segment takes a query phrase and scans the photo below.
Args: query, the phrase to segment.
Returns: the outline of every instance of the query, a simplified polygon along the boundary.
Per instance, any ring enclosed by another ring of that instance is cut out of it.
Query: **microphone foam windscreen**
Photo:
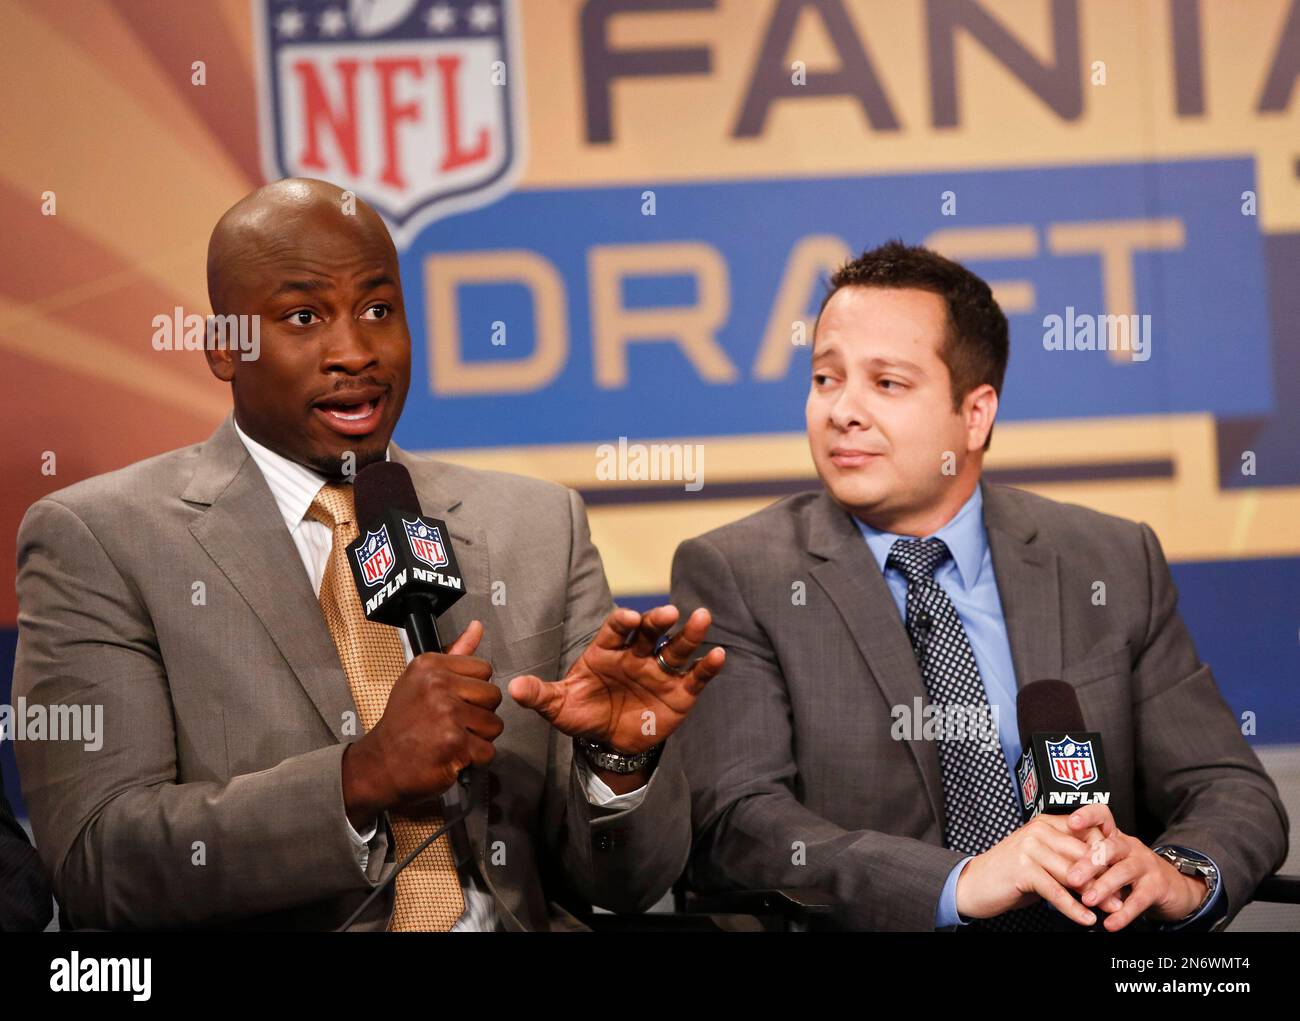
[[[1085,730],[1085,724],[1075,688],[1068,683],[1060,680],[1038,680],[1027,685],[1017,694],[1017,720],[1022,748],[1028,749],[1030,735],[1035,732],[1044,733],[1076,732]]]
[[[391,508],[416,517],[421,513],[419,502],[409,471],[401,464],[389,461],[381,461],[367,466],[359,472],[354,482],[355,509],[358,526],[364,533],[367,524],[375,521],[381,514]]]

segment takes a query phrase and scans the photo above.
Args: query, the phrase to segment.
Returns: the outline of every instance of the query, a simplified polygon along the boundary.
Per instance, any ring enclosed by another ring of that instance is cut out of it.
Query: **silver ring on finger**
[[[672,640],[674,636],[666,633],[657,641],[654,650],[654,657],[661,668],[667,673],[674,676],[686,676],[690,671],[690,666],[675,667],[668,663],[662,655],[662,651]]]

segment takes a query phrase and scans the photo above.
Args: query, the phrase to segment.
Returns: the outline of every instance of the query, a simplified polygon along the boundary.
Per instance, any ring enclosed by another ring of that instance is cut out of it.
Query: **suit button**
[[[598,835],[595,841],[596,849],[603,852],[611,851],[616,845],[615,835],[609,831],[604,831]]]

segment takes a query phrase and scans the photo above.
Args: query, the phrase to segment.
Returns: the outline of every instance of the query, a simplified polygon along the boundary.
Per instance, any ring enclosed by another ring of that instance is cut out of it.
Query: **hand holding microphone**
[[[354,496],[359,535],[347,551],[363,612],[369,620],[404,629],[414,656],[392,687],[383,715],[370,731],[346,749],[343,760],[343,793],[349,819],[364,829],[382,811],[399,808],[413,814],[435,802],[470,765],[490,762],[504,722],[495,714],[502,692],[491,683],[492,665],[473,656],[483,636],[483,624],[474,620],[444,654],[435,619],[466,593],[445,522],[423,516],[409,471],[398,462],[381,462],[363,468],[356,479]]]
[[[492,666],[473,655],[484,633],[481,623],[474,620],[445,653],[424,653],[412,659],[393,687],[383,716],[365,736],[348,746],[343,759],[343,792],[349,817],[361,829],[383,811],[398,808],[412,814],[431,804],[455,783],[461,770],[473,764],[486,765],[494,757],[493,743],[505,726],[495,711],[502,699],[501,691],[490,682]]]
[[[1110,800],[1099,735],[1086,731],[1075,688],[1063,681],[1043,680],[1026,685],[1017,696],[1017,717],[1023,754],[1015,776],[1026,823],[969,862],[957,880],[957,911],[967,918],[988,918],[1044,900],[1080,926],[1093,926],[1097,920],[1093,909],[1112,913],[1124,906],[1117,889],[1087,904],[1081,904],[1072,891],[1078,887],[1070,879],[1077,864],[1096,855],[1104,835],[1095,823],[1072,825],[1074,806],[1085,804],[1095,808],[1094,799]]]

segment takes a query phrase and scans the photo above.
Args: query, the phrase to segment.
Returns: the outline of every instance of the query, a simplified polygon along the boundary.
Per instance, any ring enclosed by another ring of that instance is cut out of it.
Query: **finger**
[[[1032,847],[1037,845],[1049,848],[1066,859],[1070,866],[1088,853],[1087,845],[1076,837],[1047,827],[1043,827],[1035,832],[1031,841],[1028,846]]]
[[[474,706],[482,707],[488,710],[495,710],[500,704],[502,700],[502,693],[497,686],[487,681],[461,676],[454,677],[453,694],[464,702]]]
[[[461,708],[460,721],[467,730],[488,741],[493,741],[500,735],[504,728],[504,721],[497,715],[489,710],[476,705],[466,705]]]
[[[1089,845],[1087,856],[1077,860],[1071,869],[1068,878],[1069,884],[1079,890],[1091,879],[1128,856],[1130,850],[1129,843],[1122,839],[1122,834],[1115,832],[1108,838],[1094,842]]]
[[[550,722],[554,721],[564,702],[563,686],[559,683],[548,683],[533,675],[519,675],[510,681],[508,689],[511,696],[520,706],[534,710]]]
[[[708,610],[702,607],[696,609],[687,619],[684,626],[661,651],[664,660],[677,669],[684,669],[696,651],[704,640],[711,622],[711,616]],[[676,613],[676,607],[667,607]]]
[[[636,611],[626,608],[618,607],[608,616],[592,641],[592,645],[604,649],[615,650],[624,648],[640,624],[642,615]]]
[[[643,615],[640,623],[628,647],[639,657],[649,657],[660,639],[677,621],[679,613],[675,607],[668,605],[654,608]]]
[[[450,647],[445,650],[447,655],[468,656],[472,655],[480,643],[484,633],[484,628],[482,622],[476,619],[471,621],[462,633],[455,639]]]
[[[1111,895],[1105,902],[1098,906],[1103,912],[1110,913],[1114,913],[1120,910],[1123,906],[1124,902],[1119,895]]]
[[[482,738],[471,732],[467,737],[467,747],[469,752],[471,765],[483,766],[489,764],[495,756],[495,746],[489,741]]]
[[[698,697],[706,686],[721,670],[725,664],[725,650],[721,647],[715,647],[704,657],[695,663],[687,677],[686,689],[694,696]]]
[[[1062,915],[1083,926],[1092,926],[1096,920],[1095,914],[1082,905],[1046,871],[1037,869],[1032,884],[1033,889],[1044,900],[1056,908]]]
[[[1058,853],[1044,846],[1037,846],[1028,851],[1030,859],[1046,870],[1051,877],[1059,883],[1064,883],[1064,879],[1074,859]]]
[[[423,655],[429,657],[429,667],[460,677],[487,682],[493,674],[493,667],[488,661],[475,656],[428,653]]]
[[[1132,884],[1142,871],[1140,863],[1130,858],[1108,868],[1082,890],[1082,901],[1089,906],[1099,903],[1125,886]]]
[[[1074,831],[1085,830],[1091,827],[1097,827],[1101,830],[1104,837],[1109,837],[1117,828],[1112,814],[1108,806],[1101,804],[1092,804],[1084,806],[1069,815],[1068,820],[1070,829]]]
[[[1043,814],[1034,817],[1031,822],[1071,836],[1089,844],[1094,840],[1103,839],[1100,829],[1096,827],[1081,832],[1071,827],[1068,815],[1054,815]]]
[[[1142,884],[1134,887],[1134,889],[1126,899],[1120,909],[1107,917],[1104,923],[1104,928],[1109,932],[1117,932],[1124,928],[1150,908],[1154,900],[1154,892],[1150,889],[1149,884]]]

